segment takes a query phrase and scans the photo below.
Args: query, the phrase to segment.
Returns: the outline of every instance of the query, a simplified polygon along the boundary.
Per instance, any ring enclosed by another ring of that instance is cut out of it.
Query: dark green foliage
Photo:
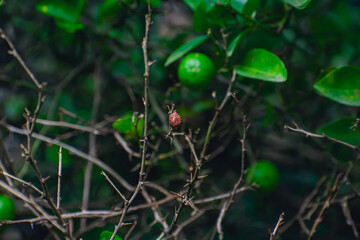
[[[178,239],[208,239],[217,231],[216,222],[225,199],[202,203],[196,201],[230,192],[241,175],[241,170],[262,159],[267,159],[278,167],[277,187],[264,194],[261,188],[236,195],[222,223],[225,239],[269,239],[268,229],[273,229],[280,214],[285,211],[285,225],[297,215],[305,198],[311,193],[322,176],[327,177],[301,215],[307,228],[311,229],[340,172],[348,173],[335,196],[336,200],[325,211],[313,239],[355,239],[349,213],[358,227],[360,212],[359,204],[360,168],[357,160],[360,143],[359,111],[360,99],[360,4],[355,0],[344,1],[278,0],[151,0],[152,18],[147,52],[152,65],[150,71],[150,93],[146,164],[146,179],[144,186],[153,202],[185,192],[188,181],[193,175],[196,161],[186,139],[179,133],[173,140],[168,128],[168,113],[173,103],[183,122],[177,133],[183,132],[189,136],[199,158],[213,115],[219,112],[215,127],[210,131],[206,155],[210,154],[200,169],[201,180],[197,182],[190,196],[196,208],[186,205],[179,216],[175,229],[198,213],[193,209],[202,209],[205,213],[182,229]],[[47,82],[44,92],[45,97],[34,132],[53,140],[51,147],[32,136],[32,155],[44,177],[51,176],[47,182],[52,199],[56,200],[59,144],[73,147],[85,155],[81,156],[72,150],[63,149],[61,213],[81,212],[84,182],[88,160],[99,160],[135,187],[139,176],[141,146],[144,141],[144,60],[142,45],[145,29],[144,15],[148,12],[147,0],[44,0],[40,1],[0,0],[0,27],[11,40],[29,68],[40,82]],[[25,108],[33,114],[37,104],[38,90],[16,59],[7,53],[10,49],[6,42],[0,37],[0,159],[7,171],[41,188],[35,172],[21,156],[23,152],[19,145],[27,145],[26,137],[17,134],[6,128],[6,124],[23,130]],[[124,226],[117,235],[123,239],[135,222],[129,239],[157,239],[164,229],[155,219],[153,209],[149,206],[154,206],[170,225],[181,197],[176,200],[141,207],[126,214]],[[215,75],[206,87],[200,86],[193,91],[180,83],[178,75],[178,66],[184,57],[195,52],[204,53],[214,63]],[[94,164],[90,181],[89,210],[109,211],[123,207],[123,200],[101,174],[102,168]],[[86,220],[88,226],[96,226],[84,232],[77,232],[81,227],[80,218],[74,218],[74,232],[84,239],[109,239],[120,216],[108,218],[100,215]],[[282,235],[280,239],[308,239],[306,234],[296,219]],[[17,220],[37,217],[15,196]],[[241,167],[243,126],[243,112],[250,124],[245,143],[245,165]],[[39,194],[15,181],[15,186],[22,193],[33,196],[44,206],[46,202]],[[133,193],[110,175],[108,176],[127,198]],[[131,206],[136,207],[149,204],[140,192]],[[0,239],[20,230],[17,225],[13,225],[0,234]],[[148,181],[163,186],[168,195],[147,185]],[[234,70],[236,74],[236,80],[228,96],[227,89]],[[285,125],[295,128],[293,120],[303,133],[283,129]],[[23,239],[40,239],[43,235],[35,237],[25,230]],[[230,97],[223,109],[218,111],[224,96]],[[0,193],[11,194],[1,187]],[[239,187],[249,186],[244,180]],[[47,205],[44,209],[53,216]]]

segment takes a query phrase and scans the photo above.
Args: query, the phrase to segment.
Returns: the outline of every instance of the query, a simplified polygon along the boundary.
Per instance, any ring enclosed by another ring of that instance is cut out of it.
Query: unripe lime
[[[15,206],[12,199],[5,195],[0,195],[0,221],[3,220],[3,221],[8,220],[12,220],[14,219],[15,211]]]
[[[179,65],[178,70],[178,76],[181,83],[186,87],[191,90],[195,91],[199,91],[204,89],[210,85],[213,79],[215,72],[215,66],[211,59],[207,56],[201,53],[190,53],[183,58]]]
[[[113,233],[114,232],[106,231],[102,231],[100,235],[100,239],[98,240],[109,240],[111,237]],[[115,236],[114,240],[122,240],[120,237],[116,236]]]
[[[254,182],[260,186],[260,190],[263,190],[269,192],[273,191],[277,186],[279,182],[280,175],[278,170],[276,166],[272,163],[268,161],[264,160],[253,163],[254,164],[250,165],[250,166],[246,174],[246,180],[249,184],[254,183]]]

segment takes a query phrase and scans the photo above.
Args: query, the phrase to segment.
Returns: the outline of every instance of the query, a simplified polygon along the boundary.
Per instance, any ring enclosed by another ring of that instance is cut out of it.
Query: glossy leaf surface
[[[282,0],[285,2],[294,7],[298,9],[303,9],[308,6],[308,4],[312,1],[310,0]]]
[[[167,59],[165,63],[165,67],[169,66],[172,63],[176,61],[195,48],[204,42],[208,39],[208,37],[207,35],[203,35],[195,38],[186,43],[182,45],[173,52]]]
[[[360,133],[356,128],[355,126],[356,120],[355,118],[351,118],[347,117],[349,118],[342,118],[329,123],[319,128],[317,131],[320,135],[324,133],[325,135],[350,144],[358,146],[360,145]]]
[[[240,65],[235,69],[237,74],[244,77],[252,78],[266,81],[275,82],[282,82],[286,81],[287,77],[287,71],[285,66],[281,59],[274,54],[266,50],[262,49],[251,49],[246,55],[244,59]]]
[[[333,70],[321,78],[315,83],[314,88],[319,94],[329,98],[334,101],[340,103],[351,106],[360,106],[360,68],[353,66],[346,66]]]

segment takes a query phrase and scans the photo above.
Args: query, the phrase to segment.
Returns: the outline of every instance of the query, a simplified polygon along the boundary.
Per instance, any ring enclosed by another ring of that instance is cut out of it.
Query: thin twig
[[[295,128],[285,125],[284,128],[292,131],[302,133],[306,135],[306,137],[318,138],[322,138],[327,139],[334,142],[338,143],[353,149],[357,151],[358,152],[360,152],[360,147],[344,142],[334,138],[328,136],[324,133],[320,135],[321,134],[315,134],[307,131],[301,128],[297,123],[293,122]]]
[[[141,189],[144,183],[143,182],[146,174],[145,171],[145,164],[146,156],[148,141],[148,128],[149,106],[149,87],[150,67],[155,62],[150,62],[148,56],[148,48],[149,30],[152,22],[151,17],[151,11],[150,0],[148,0],[148,12],[145,16],[145,34],[142,43],[142,47],[144,59],[144,67],[145,69],[143,77],[144,77],[144,100],[143,98],[144,106],[144,124],[143,139],[141,160],[138,183],[129,201],[124,203],[124,208],[118,224],[115,228],[110,240],[113,240],[121,227],[126,214],[131,204]]]
[[[56,206],[59,210],[60,208],[60,199],[61,201],[60,192],[61,184],[62,168],[62,147],[60,147],[59,150],[59,155],[58,172],[58,178],[57,195],[57,202]]]
[[[202,199],[194,200],[193,203],[196,204],[202,204],[214,201],[223,199],[228,198],[233,194],[233,191],[230,191],[230,192],[222,194],[215,196],[210,197]],[[254,189],[259,186],[257,185],[254,182],[252,185],[248,186],[244,186],[236,190],[235,193],[236,194],[246,191],[250,190],[254,190]]]
[[[124,139],[123,139],[119,133],[120,132],[114,132],[114,136],[116,139],[127,153],[131,156],[138,157],[136,158],[141,158],[141,154],[137,153],[139,152],[134,152],[128,145]]]
[[[304,212],[310,203],[311,201],[316,195],[319,192],[320,188],[326,179],[325,175],[324,177],[323,175],[319,180],[314,188],[311,192],[304,200],[302,204],[299,209],[298,213],[289,221],[282,227],[278,231],[280,234],[284,232],[297,220],[301,219]]]
[[[11,41],[6,35],[4,31],[0,27],[0,37],[4,39],[8,44],[11,49],[8,53],[14,56],[24,69],[28,75],[37,87],[39,89],[43,89],[44,85],[39,83],[39,82],[34,75],[27,66],[22,58],[17,51],[14,45]]]
[[[127,240],[136,226],[137,225],[137,221],[135,219],[131,227],[127,233],[126,234],[124,238],[124,240]]]
[[[127,202],[128,200],[126,198],[115,185],[103,170],[101,173],[109,183],[115,190],[124,201]]]
[[[4,171],[5,170],[1,170],[0,173],[0,174],[4,174],[3,175],[19,182],[33,189],[41,195],[43,195],[43,192],[40,190],[35,186],[31,183],[25,181]]]
[[[312,228],[308,237],[308,240],[310,240],[314,234],[318,226],[322,220],[322,217],[325,211],[330,205],[330,203],[333,198],[337,192],[338,192],[339,188],[340,181],[344,173],[339,173],[336,178],[335,182],[332,188],[329,193],[326,201],[313,224]]]
[[[123,213],[123,209],[118,209],[120,210],[114,209],[116,210],[90,210],[77,212],[67,213],[62,214],[63,219],[71,219],[92,218],[101,218],[102,221],[107,218],[111,218],[119,216]],[[146,209],[153,206],[159,206],[170,202],[179,198],[175,195],[168,195],[166,197],[151,203],[140,204],[132,207],[129,207],[128,212],[134,212],[139,210]],[[56,219],[56,216],[52,216],[46,217],[42,216],[36,218],[16,220],[12,221],[7,221],[6,224],[29,223],[40,223],[48,221],[48,219]],[[201,199],[194,201],[195,204],[201,204],[219,200],[230,197],[231,192],[228,193],[222,194],[217,196]],[[244,191],[253,189],[256,186],[254,185],[250,186],[245,186],[239,189],[238,189],[236,193],[239,193]]]
[[[185,186],[187,186],[186,192],[183,196],[183,200],[180,204],[178,208],[176,208],[174,216],[169,228],[167,232],[164,231],[162,235],[168,235],[176,225],[177,221],[181,211],[191,200],[190,196],[194,187],[196,183],[200,178],[199,177],[200,170],[205,161],[210,157],[206,155],[207,147],[210,141],[211,137],[211,133],[215,125],[219,115],[222,110],[229,99],[231,94],[232,87],[235,81],[237,76],[235,71],[233,71],[232,76],[230,81],[226,92],[221,104],[216,110],[211,122],[209,124],[203,147],[201,152],[200,157],[196,162],[196,166],[191,178]],[[188,139],[188,143],[190,147],[194,144]],[[193,153],[194,157],[198,156],[197,155]]]
[[[214,128],[218,117],[220,113],[231,96],[232,94],[232,87],[236,79],[237,74],[236,73],[234,69],[229,83],[225,96],[222,101],[219,107],[216,111],[209,125],[208,130],[206,135],[205,140],[200,156],[200,161],[204,161],[204,160],[206,156],[207,148],[211,138],[211,132],[213,128]]]
[[[245,145],[246,135],[247,131],[251,124],[247,124],[246,116],[247,115],[243,114],[243,136],[241,140],[240,140],[242,148],[241,161],[241,169],[240,176],[238,180],[234,185],[233,190],[225,203],[224,203],[220,213],[218,217],[216,227],[217,225],[217,231],[219,235],[220,240],[224,239],[224,235],[222,229],[222,222],[225,216],[225,215],[229,208],[233,200],[234,194],[235,196],[236,191],[242,182],[243,180],[244,174],[245,154],[246,150]]]
[[[348,199],[346,195],[342,200],[340,204],[340,205],[342,208],[344,217],[346,218],[346,224],[352,227],[353,232],[354,236],[357,240],[360,239],[359,234],[357,230],[356,225],[351,215],[351,212],[348,205]]]
[[[115,171],[101,160],[83,152],[74,147],[54,139],[35,133],[34,134],[33,132],[32,137],[51,144],[55,144],[62,147],[62,148],[66,149],[71,153],[93,163],[101,168],[107,172],[123,185],[127,190],[134,190],[134,187],[131,185],[124,179]],[[26,135],[26,131],[0,121],[0,126],[2,126],[9,130],[11,132],[23,135]]]
[[[156,204],[157,203],[155,199],[152,199],[148,193],[147,192],[145,188],[144,189],[143,187],[141,192],[143,196],[147,202],[147,203],[151,204],[152,203],[156,203],[154,204],[156,205],[152,205],[151,208],[154,214],[155,220],[160,223],[163,227],[165,231],[169,228],[169,227],[166,221],[162,216],[161,213],[158,208],[160,206]]]
[[[47,212],[40,206],[36,203],[30,198],[26,196],[18,190],[8,185],[4,182],[0,180],[0,187],[7,191],[18,198],[32,206],[37,212],[41,214],[43,219],[47,220],[49,222],[55,227],[61,231],[62,233],[66,233],[66,229],[65,229],[55,221],[56,220],[54,219],[58,217],[54,217],[49,216]]]
[[[272,240],[275,239],[276,234],[279,227],[284,223],[283,221],[285,213],[283,212],[279,217],[279,218],[275,227],[273,231],[274,232],[270,232],[270,239],[268,240]]]
[[[192,223],[197,219],[202,216],[205,212],[209,210],[211,208],[207,207],[209,208],[200,209],[202,210],[196,212],[196,214],[195,214],[189,218],[181,224],[178,227],[169,237],[169,238],[173,237],[177,237],[182,230],[187,226]]]
[[[98,135],[101,133],[99,129],[93,128],[71,123],[60,121],[54,121],[41,119],[37,119],[36,123],[39,124],[41,124],[47,126],[53,126],[64,127],[81,131],[86,132],[92,133],[93,134]]]
[[[42,187],[43,191],[43,196],[46,200],[54,213],[57,217],[61,225],[65,226],[65,223],[61,216],[59,209],[57,209],[54,203],[51,198],[46,182],[46,180],[42,175],[38,167],[36,161],[32,157],[32,145],[31,141],[33,132],[37,118],[39,114],[41,107],[44,101],[43,90],[46,85],[46,82],[39,83],[39,82],[34,75],[27,66],[24,61],[18,53],[14,45],[1,28],[0,29],[0,37],[4,39],[8,44],[11,49],[8,53],[14,56],[18,61],[23,68],[36,86],[38,90],[38,98],[36,107],[32,115],[29,110],[25,109],[27,111],[24,115],[26,119],[25,128],[27,139],[27,146],[21,145],[24,155],[25,160],[27,160],[33,168],[40,183]],[[66,235],[71,239],[71,235],[69,231],[65,230]]]

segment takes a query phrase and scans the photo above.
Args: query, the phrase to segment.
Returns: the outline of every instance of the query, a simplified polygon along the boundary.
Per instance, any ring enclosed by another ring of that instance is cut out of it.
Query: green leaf
[[[237,47],[247,35],[248,33],[248,29],[242,32],[233,39],[229,45],[228,50],[227,48],[227,53],[226,53],[228,57],[231,57],[232,56],[234,52]]]
[[[354,145],[359,146],[360,144],[360,133],[354,126],[356,122],[356,118],[347,117],[346,118],[342,118],[326,124],[318,129],[317,132],[320,134],[326,134],[326,136],[331,137],[344,142]]]
[[[310,0],[283,0],[283,2],[285,2],[294,7],[298,9],[303,9],[312,1]]]
[[[103,1],[99,8],[98,13],[98,18],[100,21],[104,21],[115,16],[122,8],[122,7],[121,3],[117,0],[107,0]]]
[[[208,37],[207,35],[203,35],[198,37],[197,37],[182,45],[173,52],[167,59],[165,63],[165,67],[169,66],[172,63],[176,61],[195,48],[201,44],[208,39]]]
[[[316,82],[314,86],[315,91],[321,95],[327,97],[336,102],[347,105],[352,106],[360,106],[360,68],[353,66],[345,66],[329,72],[329,73]]]
[[[162,0],[150,0],[150,4],[152,8],[154,8],[158,7],[162,5]]]
[[[210,8],[207,12],[207,19],[211,28],[223,27],[227,28],[227,26],[233,21],[234,23],[234,17],[230,14],[229,13],[229,9],[223,5],[214,5],[214,6]]]
[[[39,2],[36,7],[38,11],[48,16],[75,23],[78,22],[79,16],[76,10],[66,3],[67,2],[56,0],[44,0],[40,2]]]
[[[240,65],[235,68],[236,73],[241,76],[251,78],[267,81],[274,82],[282,82],[286,81],[287,77],[287,71],[285,66],[281,59],[274,54],[266,50],[262,49],[251,49],[246,55],[244,59]]]
[[[244,14],[248,16],[252,15],[252,13],[256,11],[256,10],[259,6],[260,2],[260,0],[231,0],[231,7],[236,11],[240,13]]]
[[[73,33],[84,28],[84,25],[80,23],[69,22],[67,21],[56,18],[55,17],[55,22],[57,26],[65,30],[69,33]]]
[[[183,0],[185,4],[187,4],[194,12],[197,8],[199,6],[197,5],[201,3],[199,2],[204,2],[206,6],[206,9],[207,11],[217,3],[217,0]]]
[[[193,25],[194,31],[198,32],[202,32],[206,30],[207,28],[206,9],[206,5],[204,1],[201,1],[197,6],[197,7],[193,15]]]
[[[81,14],[83,11],[88,1],[89,0],[79,0],[76,7],[76,12],[77,10],[78,15],[82,15]]]
[[[128,115],[128,116],[121,118],[120,118],[113,122],[113,127],[120,132],[126,134],[131,135],[129,136],[134,137],[138,136],[141,137],[143,134],[144,123],[144,119],[142,118],[141,118],[137,120],[137,117],[133,115]],[[137,129],[137,133],[136,135],[136,131]]]
[[[100,236],[99,240],[107,240],[111,239],[111,237],[113,233],[114,232],[106,231],[102,231],[100,235]],[[123,239],[117,236],[115,236],[114,240],[121,240]]]

